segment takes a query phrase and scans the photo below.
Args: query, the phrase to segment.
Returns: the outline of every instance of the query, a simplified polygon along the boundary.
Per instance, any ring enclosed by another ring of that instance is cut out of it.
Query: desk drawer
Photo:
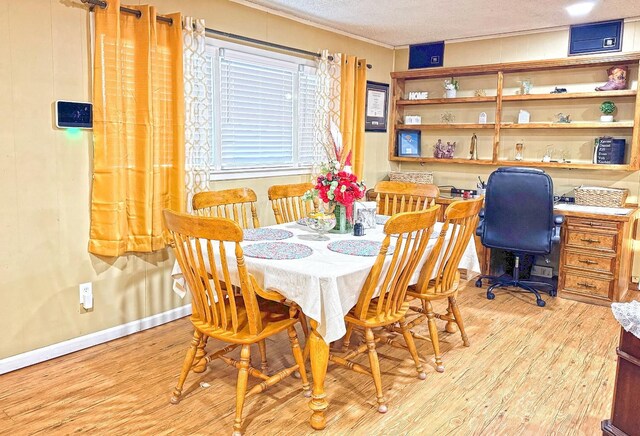
[[[564,262],[566,266],[578,268],[604,273],[611,274],[615,272],[615,257],[609,257],[597,256],[578,252],[566,251],[565,259]]]
[[[617,234],[611,234],[597,233],[585,231],[578,231],[574,229],[569,229],[567,236],[567,244],[570,246],[593,249],[614,253],[616,252]]]
[[[596,229],[609,229],[617,231],[618,227],[618,222],[614,221],[607,221],[591,219],[581,218],[573,218],[573,217],[568,220],[568,224],[571,226],[579,226],[591,228]]]
[[[571,272],[567,272],[566,271],[564,285],[565,290],[587,295],[593,295],[607,298],[611,295],[610,292],[614,284],[614,280],[606,280],[608,279],[590,277]]]

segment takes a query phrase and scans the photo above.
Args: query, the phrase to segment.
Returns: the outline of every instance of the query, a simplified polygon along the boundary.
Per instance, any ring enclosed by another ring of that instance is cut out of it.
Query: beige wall
[[[558,58],[567,57],[568,30],[553,31],[506,37],[447,43],[443,62],[446,67]],[[629,201],[638,202],[640,190],[640,172],[631,172],[547,169],[554,181],[554,188],[557,193],[565,193],[582,184],[592,184],[625,188],[630,190]],[[434,172],[434,182],[439,185],[454,185],[458,187],[473,188],[479,175],[484,179],[496,168],[490,166],[431,164],[422,167],[417,164],[405,163],[401,164],[393,163],[392,167],[407,170],[428,170]],[[590,143],[566,145],[572,139],[566,135],[558,135],[541,137],[528,133],[525,143],[525,155],[541,157],[547,144],[555,141],[556,154],[563,146],[573,159],[584,159],[592,151]],[[623,51],[640,51],[640,21],[625,22],[623,41]],[[590,90],[592,84],[606,77],[604,73],[588,69],[584,72],[570,73],[575,75],[576,82],[581,83]],[[535,89],[536,84],[553,88],[553,79],[571,84],[573,78],[562,78],[551,75],[537,74],[533,81]],[[408,49],[396,49],[395,54],[394,71],[407,71],[408,59]],[[569,113],[584,115],[595,117],[599,114],[591,102],[587,102],[590,107],[576,108],[573,102]],[[513,152],[506,142],[518,142],[513,135],[521,135],[519,131],[509,136],[501,137],[501,152],[507,156]],[[475,84],[471,78],[461,78],[461,87],[470,92],[477,87],[495,88],[495,84],[491,85]],[[463,155],[468,149],[470,133],[460,142]],[[634,276],[640,275],[640,255],[635,255]],[[554,108],[537,115],[550,117],[561,109]],[[458,116],[470,116],[477,117],[478,106],[474,106],[473,112],[456,114]],[[634,81],[633,86],[637,88],[637,68],[633,68],[631,76]],[[440,79],[434,93],[442,92]],[[625,111],[629,112],[632,108],[622,107],[618,115]],[[493,113],[486,111],[492,119]],[[486,145],[486,150],[490,149],[490,145]],[[640,250],[637,245],[636,253]]]
[[[159,313],[185,304],[171,293],[170,269],[173,260],[167,251],[146,255],[130,255],[115,259],[98,258],[87,253],[90,185],[91,131],[85,131],[74,137],[52,127],[52,103],[58,99],[90,101],[90,79],[87,28],[88,12],[79,0],[1,0],[0,6],[0,202],[3,206],[0,223],[0,287],[2,294],[0,314],[0,359],[6,357]],[[365,57],[373,66],[368,76],[371,80],[387,82],[393,63],[393,51],[388,49],[308,26],[224,0],[154,0],[160,13],[179,11],[186,15],[205,18],[208,27],[314,51],[326,48]],[[372,181],[381,177],[386,170],[387,134],[366,133],[365,178]],[[268,224],[274,222],[265,200],[267,187],[272,184],[301,181],[302,177],[212,182],[213,189],[242,185],[252,187],[261,199],[259,207],[262,221]],[[78,301],[78,283],[94,282],[95,308],[91,313],[80,313]]]

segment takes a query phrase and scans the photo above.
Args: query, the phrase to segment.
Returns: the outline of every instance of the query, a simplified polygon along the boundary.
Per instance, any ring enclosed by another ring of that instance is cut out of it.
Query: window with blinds
[[[316,106],[316,69],[312,62],[288,56],[275,57],[273,52],[251,48],[245,50],[228,48],[229,44],[221,43],[219,47],[216,40],[210,40],[207,51],[212,61],[211,81],[213,101],[212,119],[214,151],[212,157],[212,167],[216,173],[237,172],[243,170],[280,169],[284,175],[288,170],[309,168],[318,159],[314,155],[313,125]]]

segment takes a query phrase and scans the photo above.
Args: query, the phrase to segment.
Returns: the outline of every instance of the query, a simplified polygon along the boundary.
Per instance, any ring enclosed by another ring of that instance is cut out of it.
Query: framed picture
[[[389,101],[389,84],[367,81],[366,86],[366,99],[365,122],[365,131],[387,132],[388,103]]]
[[[416,131],[410,130],[402,130],[397,132],[397,155],[400,157],[419,157],[421,154],[420,142],[421,138],[421,131],[417,130]]]

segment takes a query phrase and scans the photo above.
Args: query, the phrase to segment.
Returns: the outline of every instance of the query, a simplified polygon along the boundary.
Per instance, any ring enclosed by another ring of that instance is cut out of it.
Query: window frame
[[[263,49],[230,42],[207,36],[205,49],[211,57],[212,85],[211,95],[212,113],[212,151],[210,165],[211,169],[209,179],[213,181],[268,177],[294,176],[312,173],[313,163],[300,164],[299,159],[299,150],[301,145],[299,139],[299,109],[300,73],[302,69],[308,67],[317,71],[317,64],[312,60],[301,57],[283,54]],[[244,167],[222,168],[222,127],[221,78],[221,49],[223,56],[226,49],[233,51],[235,56],[246,54],[248,58],[257,56],[265,60],[268,65],[271,60],[273,66],[282,68],[283,62],[297,65],[298,74],[294,74],[294,86],[293,105],[292,109],[294,114],[292,126],[293,152],[293,165],[245,166]]]

